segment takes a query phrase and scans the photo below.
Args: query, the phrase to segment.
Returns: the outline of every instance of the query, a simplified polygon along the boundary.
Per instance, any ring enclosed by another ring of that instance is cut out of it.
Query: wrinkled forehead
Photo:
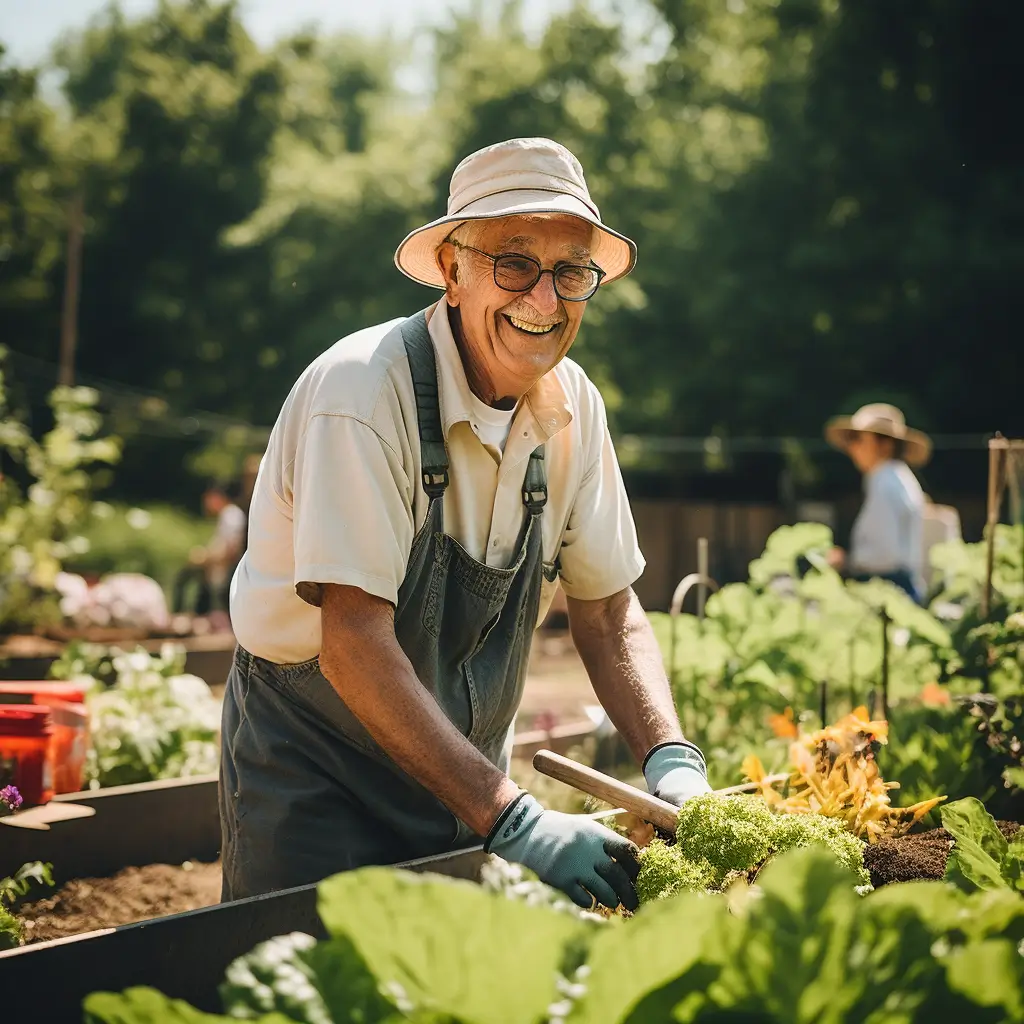
[[[555,214],[551,215],[520,215],[481,223],[479,239],[483,243],[480,247],[492,253],[515,252],[542,258],[589,260],[595,228],[584,220],[572,216]]]

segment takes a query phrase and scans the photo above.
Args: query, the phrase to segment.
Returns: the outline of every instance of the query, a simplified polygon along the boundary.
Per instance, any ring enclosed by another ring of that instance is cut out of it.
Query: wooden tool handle
[[[540,750],[534,755],[533,766],[539,772],[618,807],[622,807],[667,832],[674,833],[676,828],[678,808],[672,804],[662,800],[593,769],[547,750]]]

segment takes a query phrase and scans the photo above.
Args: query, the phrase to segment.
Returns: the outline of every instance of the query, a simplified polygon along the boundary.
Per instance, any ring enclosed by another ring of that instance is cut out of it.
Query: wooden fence
[[[647,562],[646,570],[634,588],[645,608],[652,610],[667,610],[675,586],[686,575],[697,570],[697,540],[703,536],[709,540],[709,574],[721,583],[746,579],[748,563],[761,554],[768,536],[786,520],[780,506],[731,503],[715,503],[674,500],[633,500],[631,504],[641,549]]]

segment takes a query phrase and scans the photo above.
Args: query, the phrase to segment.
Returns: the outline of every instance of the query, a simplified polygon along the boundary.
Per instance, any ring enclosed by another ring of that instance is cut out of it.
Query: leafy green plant
[[[11,478],[0,477],[0,632],[10,632],[59,621],[60,611],[55,582],[65,560],[76,553],[83,554],[89,544],[81,532],[91,510],[91,466],[116,462],[120,455],[120,443],[116,438],[98,436],[103,422],[96,409],[98,394],[89,388],[57,387],[49,396],[55,424],[40,440],[36,440],[24,424],[7,406],[4,373],[0,366],[0,450],[21,466],[30,482],[24,494]]]
[[[909,1024],[968,1020],[982,1024],[1024,1021],[1024,960],[1016,950],[1024,935],[1024,900],[1005,890],[967,894],[941,881],[893,885],[861,897],[853,890],[857,877],[819,849],[799,849],[780,856],[763,870],[754,887],[719,895],[684,893],[646,905],[630,920],[595,924],[489,893],[469,884],[373,867],[337,876],[320,885],[319,910],[331,938],[313,945],[305,938],[260,948],[261,957],[231,970],[240,987],[226,986],[230,1017],[208,1016],[148,989],[92,994],[85,1003],[89,1024],[147,1024],[158,1021],[208,1023],[247,1018],[269,1024],[319,1024],[322,1009],[332,1022],[466,1024],[530,1024],[555,1019],[577,1024],[720,1024],[726,1020],[784,1024]]]
[[[184,672],[184,650],[166,643],[158,656],[141,649],[128,653],[95,645],[82,645],[65,662],[60,673],[68,678],[92,680],[94,689],[87,695],[92,742],[86,761],[86,775],[90,788],[95,788],[212,773],[217,770],[220,705],[204,681]]]
[[[967,891],[999,889],[1007,889],[1024,894],[1024,833],[1008,840],[981,802],[974,798],[967,798],[942,808],[942,824],[955,841],[947,862],[945,877]]]
[[[841,705],[851,710],[880,689],[883,657],[883,609],[889,620],[888,676],[890,702],[910,697],[941,677],[952,643],[947,627],[894,586],[882,581],[847,583],[823,563],[801,578],[796,578],[795,559],[831,541],[829,530],[814,523],[782,528],[769,538],[763,557],[751,563],[751,582],[728,585],[708,600],[705,621],[687,614],[672,618],[655,612],[650,616],[671,679],[675,700],[684,726],[706,750],[715,786],[739,782],[739,765],[734,737],[740,733],[772,772],[785,760],[787,744],[772,744],[773,735],[785,738],[772,724],[789,709],[795,709],[795,720],[817,713],[821,683],[827,683],[832,716]]]
[[[767,862],[777,855],[799,847],[816,846],[828,852],[857,876],[859,885],[868,886],[871,882],[863,864],[863,842],[846,830],[840,821],[816,814],[774,814],[760,797],[740,796],[720,796],[712,793],[692,798],[680,809],[674,846],[657,839],[641,850],[637,890],[643,902],[665,898],[681,891],[698,891],[722,888],[738,877],[753,880]]]
[[[27,894],[35,884],[50,886],[54,884],[51,871],[51,865],[38,862],[32,862],[24,865],[11,877],[0,878],[0,950],[16,947],[21,944],[23,937],[23,927],[11,910],[12,905],[19,899]]]
[[[931,564],[942,582],[932,602],[933,607],[951,603],[972,606],[979,604],[986,573],[987,545],[985,541],[969,544],[959,541],[952,541],[932,547],[930,554]],[[1003,605],[1011,611],[1024,609],[1024,525],[997,524],[993,548],[993,575],[994,605]]]

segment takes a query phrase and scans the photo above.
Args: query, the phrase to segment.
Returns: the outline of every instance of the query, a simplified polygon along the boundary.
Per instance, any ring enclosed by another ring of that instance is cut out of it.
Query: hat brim
[[[558,214],[574,216],[593,225],[596,229],[591,256],[593,262],[605,272],[604,284],[624,276],[633,269],[636,261],[636,247],[633,241],[603,224],[585,203],[571,195],[552,191],[519,189],[494,194],[473,202],[456,214],[440,218],[411,232],[400,244],[395,254],[395,265],[406,275],[419,283],[441,289],[445,287],[443,276],[436,260],[436,250],[456,225],[467,221],[493,219],[523,215]]]
[[[852,427],[852,417],[844,416],[831,419],[825,429],[825,438],[829,444],[841,451],[848,452],[850,438],[855,433],[873,433],[904,442],[904,460],[910,466],[921,466],[929,461],[932,451],[932,441],[926,433],[907,427],[901,435],[878,429],[862,429]]]

